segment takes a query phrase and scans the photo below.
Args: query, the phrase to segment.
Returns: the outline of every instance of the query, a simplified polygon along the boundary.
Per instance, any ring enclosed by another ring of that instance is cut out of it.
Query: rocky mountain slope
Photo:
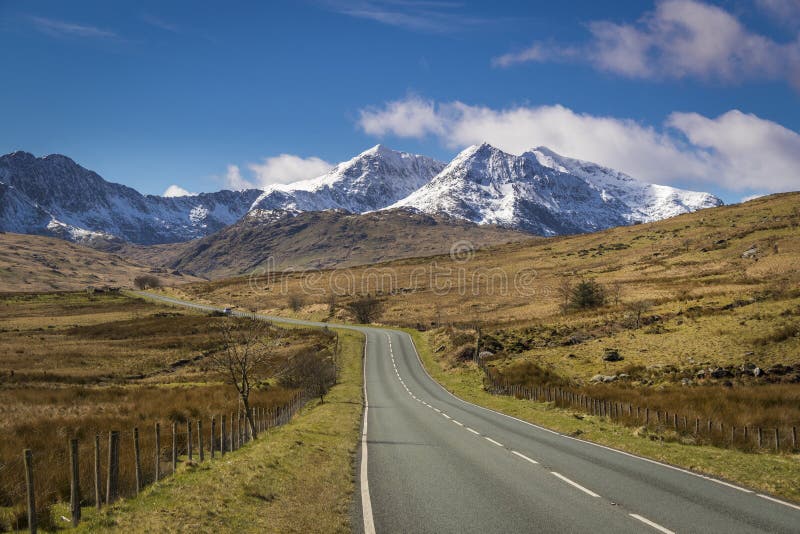
[[[141,275],[154,275],[165,285],[174,285],[198,280],[197,278],[174,271],[146,266],[119,255],[96,250],[53,237],[7,233],[0,233],[0,292],[30,292],[83,290],[90,286],[98,288],[109,286],[132,288],[134,278]]]
[[[181,244],[150,247],[126,247],[118,252],[141,262],[209,278],[218,278],[273,269],[315,269],[363,265],[405,258],[449,254],[455,245],[458,253],[469,253],[469,248],[534,239],[530,235],[489,225],[481,226],[459,219],[402,210],[389,210],[356,215],[338,209],[317,212],[253,211],[236,224],[205,238]]]
[[[644,183],[622,173],[590,163],[563,157],[543,147],[515,156],[485,143],[466,148],[431,181],[407,197],[393,204],[391,208],[408,207],[428,213],[446,214],[481,224],[494,224],[540,235],[575,234],[640,222],[648,222],[679,214],[721,205],[722,201],[712,195]]]
[[[445,164],[424,156],[395,151],[380,144],[347,161],[339,164],[323,176],[289,184],[277,184],[269,187],[254,203],[252,210],[274,210],[319,211],[330,209],[340,209],[355,213],[361,213],[382,209],[414,192],[428,182],[444,168]]]
[[[66,156],[54,155],[38,158],[26,152],[15,152],[0,157],[0,230],[12,232],[55,236],[79,242],[88,240],[119,239],[135,243],[150,244],[184,241],[207,235],[235,222],[243,216],[261,192],[257,190],[235,191],[223,191],[183,197],[146,196],[124,185],[108,182],[97,174],[82,167]]]

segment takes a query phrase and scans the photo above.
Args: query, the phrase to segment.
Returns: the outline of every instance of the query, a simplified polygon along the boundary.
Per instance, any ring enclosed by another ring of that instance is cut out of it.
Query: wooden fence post
[[[760,427],[758,427],[757,432],[757,437],[758,447],[761,448],[763,439],[762,428]]]
[[[797,433],[796,426],[792,426],[792,449],[795,450],[797,449]]]
[[[212,416],[211,421],[211,430],[210,449],[210,453],[212,461],[215,457],[215,448],[216,424],[216,420],[214,416]]]
[[[71,473],[70,486],[70,507],[72,526],[77,527],[80,521],[81,516],[79,468],[78,439],[74,438],[70,440],[70,469]]]
[[[156,421],[155,426],[155,464],[154,481],[157,482],[160,480],[161,476],[160,464],[161,456],[161,446],[160,423]]]
[[[198,418],[197,422],[198,440],[199,461],[202,462],[204,461],[204,454],[202,424],[202,420]]]
[[[133,431],[135,471],[135,479],[136,491],[137,495],[141,490],[143,485],[141,463],[139,440],[139,432],[138,427],[134,427]]]
[[[220,455],[223,457],[227,449],[226,444],[226,416],[221,414],[220,435]]]
[[[108,471],[106,497],[106,502],[109,506],[117,500],[119,491],[119,440],[120,436],[119,431],[111,431],[109,435],[108,466]]]
[[[780,445],[779,433],[779,429],[777,427],[774,429],[774,433],[775,447],[776,452],[779,451]]]
[[[232,412],[231,411],[230,422],[229,437],[230,441],[230,445],[228,450],[232,452],[233,451],[235,450],[234,429],[235,425],[234,420],[234,413]]]
[[[98,510],[101,509],[103,501],[102,492],[101,464],[100,441],[100,434],[95,434],[94,459],[94,471],[95,493],[95,505]]]
[[[188,460],[190,463],[193,459],[192,434],[192,429],[191,420],[187,418],[187,425],[186,423],[187,433],[187,448]]]
[[[172,427],[172,456],[171,454],[172,471],[173,475],[176,471],[177,463],[177,423],[173,420]]]
[[[30,449],[24,449],[24,459],[25,475],[27,494],[27,511],[29,532],[33,534],[37,533],[37,523],[35,499],[35,493],[33,473],[32,452]]]

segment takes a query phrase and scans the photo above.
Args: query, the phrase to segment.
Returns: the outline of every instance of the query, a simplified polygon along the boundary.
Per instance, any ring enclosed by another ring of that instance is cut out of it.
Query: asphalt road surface
[[[642,532],[769,533],[800,533],[800,507],[742,487],[567,436],[522,421],[457,399],[437,384],[422,367],[412,341],[406,333],[388,329],[309,322],[266,316],[253,317],[312,326],[337,326],[365,333],[365,388],[366,402],[359,472],[359,503],[356,529],[368,533],[428,533],[561,532],[612,533]],[[147,295],[169,303],[209,310],[218,309],[156,295]]]

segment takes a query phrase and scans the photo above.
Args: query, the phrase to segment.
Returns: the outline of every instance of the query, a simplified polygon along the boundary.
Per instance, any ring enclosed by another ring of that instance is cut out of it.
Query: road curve
[[[800,533],[800,507],[745,488],[564,435],[516,419],[457,399],[434,381],[423,368],[409,334],[397,330],[305,321],[235,312],[233,314],[309,326],[325,326],[358,330],[366,336],[365,363],[365,392],[367,399],[360,485],[362,511],[357,528],[366,532],[395,533],[583,532],[600,533],[651,532],[756,533]],[[167,303],[210,311],[221,309],[153,294],[139,293]]]

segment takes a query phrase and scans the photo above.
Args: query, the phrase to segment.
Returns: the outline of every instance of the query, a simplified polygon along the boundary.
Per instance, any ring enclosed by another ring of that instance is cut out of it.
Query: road
[[[654,532],[757,533],[800,533],[800,506],[718,480],[571,437],[462,401],[437,384],[423,368],[409,334],[389,329],[309,322],[261,315],[256,318],[313,326],[334,326],[357,330],[365,334],[365,414],[362,441],[359,490],[361,495],[357,528],[363,532],[398,533],[585,532],[598,533]],[[148,295],[166,302],[208,310],[218,309],[156,295]]]

